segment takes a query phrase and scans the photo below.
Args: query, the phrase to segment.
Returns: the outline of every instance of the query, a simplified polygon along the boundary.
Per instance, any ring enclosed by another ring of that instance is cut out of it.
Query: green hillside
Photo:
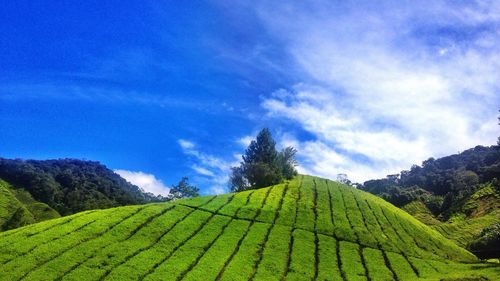
[[[237,193],[137,206],[131,206],[85,212],[0,233],[0,280],[309,280],[433,280],[469,276],[482,276],[482,280],[493,280],[500,275],[500,267],[478,263],[476,257],[406,213],[375,196],[334,182],[315,177],[301,176],[285,184]]]
[[[469,247],[478,237],[482,230],[500,221],[500,194],[490,185],[484,185],[464,200],[456,204],[457,206],[454,211],[454,215],[448,220],[443,222],[436,218],[422,201],[416,200],[402,207],[402,208],[415,217],[439,232],[444,236],[463,247]],[[498,249],[493,249],[487,247],[476,252],[485,257],[498,257]]]
[[[34,200],[28,192],[22,189],[14,188],[6,182],[0,179],[0,231],[8,230],[29,224],[46,220],[61,217],[58,213],[47,205],[38,201]]]
[[[459,245],[470,250],[479,257],[484,259],[500,257],[500,248],[475,243],[483,231],[492,227],[496,223],[500,221],[500,145],[486,146],[477,146],[457,154],[451,155],[436,159],[432,158],[423,161],[421,165],[414,165],[409,169],[396,174],[388,175],[384,178],[366,181],[360,188],[381,197],[395,205],[402,208]],[[500,244],[500,234],[496,234],[495,239]]]

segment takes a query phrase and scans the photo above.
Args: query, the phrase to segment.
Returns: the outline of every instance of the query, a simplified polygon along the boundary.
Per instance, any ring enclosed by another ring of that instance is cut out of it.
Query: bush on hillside
[[[483,229],[480,234],[476,240],[472,242],[469,248],[475,253],[485,258],[500,258],[500,221],[488,227]]]

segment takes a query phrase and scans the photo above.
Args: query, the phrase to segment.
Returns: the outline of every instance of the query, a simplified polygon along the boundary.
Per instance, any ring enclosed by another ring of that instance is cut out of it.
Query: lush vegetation
[[[14,188],[6,182],[0,179],[0,231],[8,230],[36,222],[44,221],[45,220],[60,217],[58,213],[47,205],[33,199],[29,193],[21,189]]]
[[[245,153],[239,167],[233,167],[229,183],[231,191],[240,191],[250,189],[260,188],[280,183],[285,179],[292,179],[297,173],[295,167],[298,163],[295,159],[296,150],[292,147],[286,147],[279,153],[275,147],[276,145],[269,130],[265,127],[257,136],[256,140],[252,140]]]
[[[378,197],[335,182],[308,176],[299,176],[290,181],[270,187],[220,195],[176,200],[171,202],[89,211],[0,233],[0,280],[278,280],[436,280],[459,277],[479,277],[493,280],[500,275],[500,268],[491,264],[478,263],[477,258],[404,212]]]
[[[98,162],[86,161],[71,159],[47,160],[46,161],[10,159],[0,158],[0,178],[15,186],[28,191],[35,200],[45,203],[62,215],[71,214],[85,210],[114,207],[124,205],[140,204],[157,201],[161,199],[151,194],[147,194]]]
[[[383,179],[367,181],[362,185],[362,189],[380,196],[399,207],[418,199],[422,200],[435,215],[442,215],[449,218],[457,208],[459,203],[479,189],[482,184],[491,184],[494,189],[500,190],[500,146],[494,146],[488,147],[478,146],[460,153],[437,159],[431,158],[423,162],[422,166],[414,165],[410,170],[394,175],[390,175]]]
[[[500,222],[496,222],[490,226],[483,229],[480,234],[478,238],[473,241],[470,246],[471,249],[477,251],[482,251],[482,255],[493,258],[494,257],[498,257],[498,252],[500,248]]]
[[[470,243],[479,238],[481,230],[500,220],[500,146],[494,146],[488,147],[478,146],[461,153],[437,159],[431,158],[423,162],[421,166],[414,165],[409,171],[404,171],[395,175],[390,175],[383,179],[371,180],[364,183],[361,188],[379,196],[404,209],[445,236],[454,240],[457,244],[469,248],[482,257],[487,258],[490,254],[483,255],[483,253],[495,253],[500,258],[500,247],[491,250],[491,245],[497,245],[500,241],[499,236],[497,243],[475,243],[473,248]],[[489,245],[489,250],[485,245]],[[482,244],[485,248],[481,249]]]
[[[179,182],[178,184],[174,185],[172,185],[165,201],[181,199],[182,198],[188,198],[195,197],[199,196],[199,190],[200,189],[195,186],[190,184],[189,181],[188,177],[183,177]]]

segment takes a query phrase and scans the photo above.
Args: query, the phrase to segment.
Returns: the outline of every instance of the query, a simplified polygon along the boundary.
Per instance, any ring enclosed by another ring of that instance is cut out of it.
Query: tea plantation
[[[464,277],[478,278],[469,280],[500,280],[500,267],[493,264],[479,263],[476,257],[404,212],[375,196],[335,182],[311,176],[300,176],[289,182],[266,188],[216,196],[200,197],[167,203],[162,203],[89,211],[0,233],[0,280],[398,280],[452,280]]]

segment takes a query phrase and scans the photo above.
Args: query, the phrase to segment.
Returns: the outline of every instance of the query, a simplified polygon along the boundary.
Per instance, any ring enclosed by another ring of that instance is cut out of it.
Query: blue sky
[[[410,1],[358,1],[355,5],[348,1],[231,1],[112,1],[9,1],[0,7],[0,153],[1,157],[46,159],[67,157],[98,160],[145,189],[164,194],[168,186],[186,175],[206,193],[224,192],[230,165],[236,165],[249,140],[263,127],[271,128],[279,146],[292,145],[299,149],[300,172],[332,178],[343,172],[357,182],[397,172],[432,156],[436,157],[458,152],[478,144],[492,145],[500,134],[496,119],[500,105],[500,6],[498,1]]]

